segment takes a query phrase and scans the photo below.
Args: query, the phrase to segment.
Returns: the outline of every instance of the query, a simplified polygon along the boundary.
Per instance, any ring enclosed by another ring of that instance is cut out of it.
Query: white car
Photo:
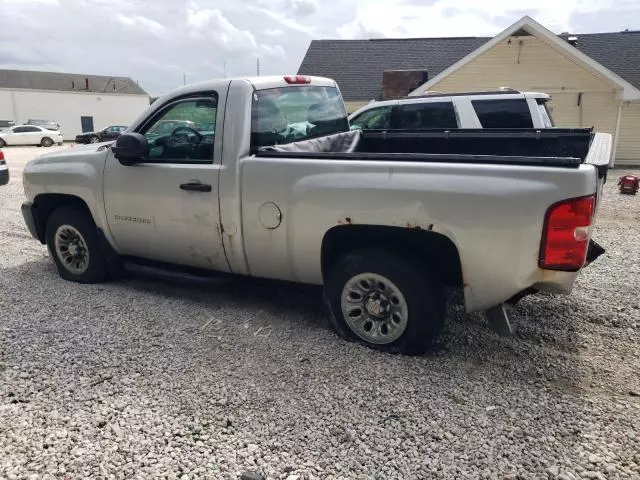
[[[61,145],[63,141],[63,136],[60,131],[53,131],[34,125],[19,125],[0,131],[0,147],[19,145],[37,145],[47,147],[57,144]]]

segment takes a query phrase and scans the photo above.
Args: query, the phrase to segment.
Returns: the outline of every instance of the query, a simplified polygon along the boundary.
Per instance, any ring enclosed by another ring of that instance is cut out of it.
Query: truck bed
[[[566,168],[576,168],[585,161],[594,135],[591,129],[461,129],[452,130],[429,129],[430,130],[356,131],[287,144],[262,148],[256,155],[263,157],[287,157],[294,153],[299,158],[340,160],[345,159],[357,160],[454,163],[479,163],[505,165],[542,166]]]

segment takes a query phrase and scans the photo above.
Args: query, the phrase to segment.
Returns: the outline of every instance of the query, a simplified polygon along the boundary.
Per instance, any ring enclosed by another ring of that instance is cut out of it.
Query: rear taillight
[[[311,78],[307,76],[301,75],[286,75],[288,76],[284,76],[284,80],[289,84],[310,84],[311,82]]]
[[[0,152],[0,164],[5,164],[5,159],[4,154],[1,150]]]
[[[584,264],[589,243],[589,228],[592,222],[595,202],[595,195],[562,201],[551,206],[546,214],[541,247],[539,263],[540,268],[553,270],[578,271]]]

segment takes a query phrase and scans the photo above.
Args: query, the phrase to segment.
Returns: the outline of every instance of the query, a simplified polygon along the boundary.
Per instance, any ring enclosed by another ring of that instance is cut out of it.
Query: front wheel
[[[53,212],[47,221],[46,230],[46,242],[51,255],[58,269],[60,276],[67,280],[80,283],[97,283],[107,280],[108,276],[107,264],[101,250],[96,226],[89,214],[79,208],[71,207],[61,207]]]
[[[45,138],[42,138],[40,145],[44,147],[51,147],[54,143],[52,139],[48,137],[43,137]]]
[[[427,350],[441,329],[444,322],[445,302],[443,288],[419,264],[396,254],[382,250],[359,250],[347,254],[333,263],[328,272],[325,284],[325,292],[331,320],[336,330],[344,337],[376,349],[394,353],[419,354]]]
[[[99,139],[97,136],[91,136],[89,139],[89,143],[99,143],[100,140]]]

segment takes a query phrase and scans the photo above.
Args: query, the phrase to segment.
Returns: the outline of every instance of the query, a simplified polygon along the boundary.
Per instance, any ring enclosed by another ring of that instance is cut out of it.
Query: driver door
[[[221,143],[216,141],[213,132],[200,132],[190,126],[205,122],[216,122],[218,98],[214,91],[199,95],[173,101],[157,112],[136,131],[147,138],[149,149],[146,156],[131,166],[124,165],[109,151],[104,176],[104,202],[110,232],[121,254],[181,265],[221,271],[230,271],[224,252],[219,224],[218,176],[221,165]],[[166,124],[176,125],[170,131],[157,126]]]

